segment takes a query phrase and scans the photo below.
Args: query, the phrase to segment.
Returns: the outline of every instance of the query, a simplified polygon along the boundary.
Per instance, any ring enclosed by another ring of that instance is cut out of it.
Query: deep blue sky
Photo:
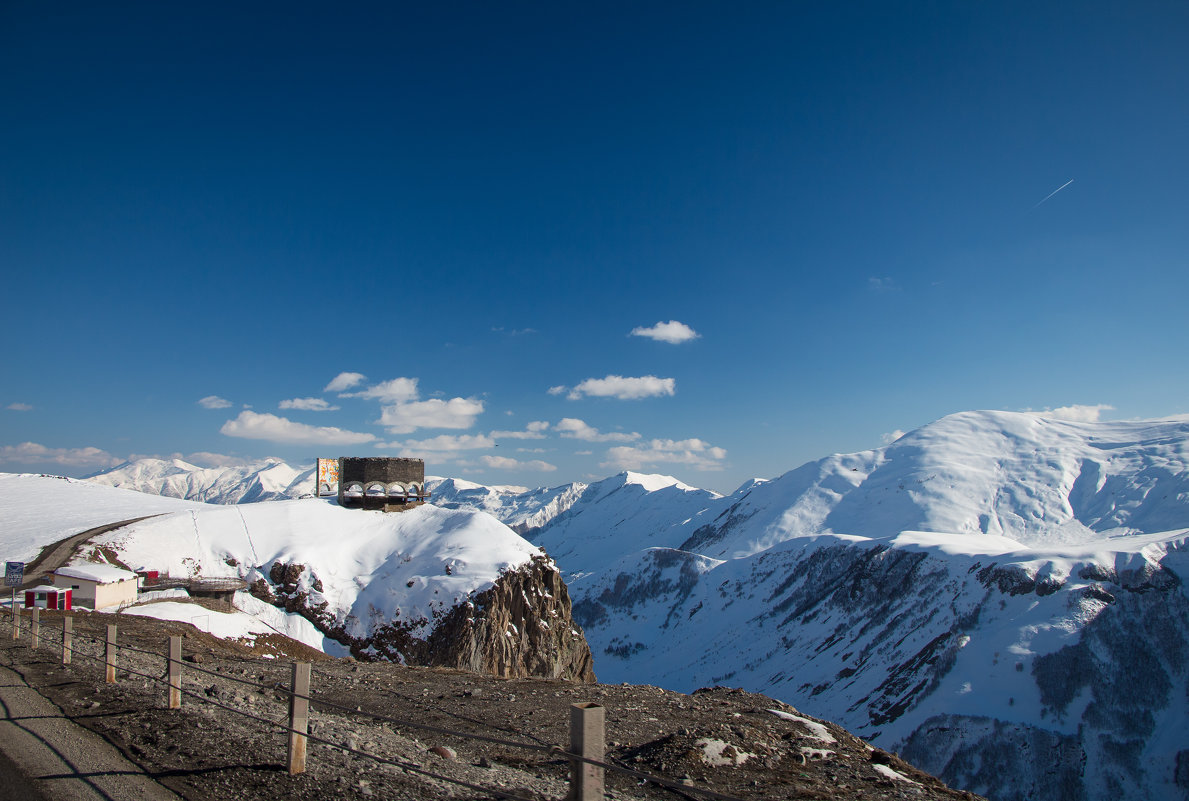
[[[884,436],[965,409],[1039,410],[1082,405],[1081,415],[1126,418],[1189,413],[1189,199],[1189,7],[1186,3],[540,3],[374,4],[345,9],[310,3],[110,4],[10,2],[0,4],[0,265],[3,269],[0,470],[42,470],[79,475],[138,454],[250,458],[417,453],[431,471],[490,483],[553,484],[635,468],[726,491],[752,475],[771,476],[828,453],[880,446]],[[343,398],[325,387],[342,372],[365,374],[353,393],[396,378],[417,378],[417,394]],[[664,393],[634,400],[571,392],[585,379],[661,379],[609,383]],[[699,336],[677,345],[629,333],[673,320]],[[321,412],[281,403],[311,397],[341,408]],[[491,436],[535,423],[537,439]]]

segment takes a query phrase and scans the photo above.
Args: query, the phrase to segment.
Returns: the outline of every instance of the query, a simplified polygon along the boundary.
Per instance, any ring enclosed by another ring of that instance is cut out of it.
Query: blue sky
[[[1170,3],[856,3],[359,4],[348,10],[310,3],[117,4],[8,2],[0,6],[0,337],[0,470],[86,474],[134,456],[178,454],[203,464],[276,455],[296,464],[322,455],[423,455],[430,473],[533,486],[601,477],[625,468],[671,474],[725,492],[751,476],[774,476],[819,456],[880,446],[885,437],[962,409],[1063,410],[1076,417],[1135,418],[1188,413],[1189,184],[1189,5]]]

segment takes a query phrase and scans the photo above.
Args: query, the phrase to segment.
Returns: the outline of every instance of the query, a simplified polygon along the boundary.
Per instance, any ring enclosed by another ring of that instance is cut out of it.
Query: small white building
[[[60,587],[70,587],[73,591],[73,603],[87,605],[96,610],[135,602],[138,590],[138,576],[134,572],[106,564],[88,564],[59,567],[53,574],[53,585]]]

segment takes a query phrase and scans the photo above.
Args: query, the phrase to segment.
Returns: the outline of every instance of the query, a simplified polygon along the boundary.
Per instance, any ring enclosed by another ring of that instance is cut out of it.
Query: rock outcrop
[[[503,572],[490,588],[474,595],[435,616],[433,621],[396,619],[374,625],[366,636],[351,636],[343,622],[330,613],[325,603],[317,603],[299,589],[306,565],[274,562],[266,579],[260,578],[251,585],[251,593],[259,599],[307,618],[327,636],[350,649],[352,655],[361,660],[398,662],[403,664],[447,667],[504,677],[543,677],[590,683],[595,681],[592,656],[581,627],[573,619],[569,592],[557,568],[549,559],[539,556],[516,569]],[[312,572],[308,580],[312,587],[322,586]]]
[[[507,677],[537,676],[594,683],[593,659],[582,630],[572,617],[569,593],[560,573],[551,561],[543,557],[534,557],[530,563],[502,575],[490,589],[475,596],[472,601],[455,607],[435,628],[428,642],[430,664]]]

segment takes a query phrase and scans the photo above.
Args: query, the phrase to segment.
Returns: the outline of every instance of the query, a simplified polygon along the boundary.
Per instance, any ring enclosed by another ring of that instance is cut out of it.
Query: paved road
[[[129,762],[105,740],[64,717],[59,709],[26,683],[5,652],[12,646],[5,644],[0,647],[0,748],[6,758],[0,759],[0,798],[64,801],[179,801],[177,796],[151,779],[137,766]],[[31,786],[35,789],[32,795],[22,791]]]
[[[50,801],[37,788],[0,749],[0,799],[20,799],[24,801]]]

